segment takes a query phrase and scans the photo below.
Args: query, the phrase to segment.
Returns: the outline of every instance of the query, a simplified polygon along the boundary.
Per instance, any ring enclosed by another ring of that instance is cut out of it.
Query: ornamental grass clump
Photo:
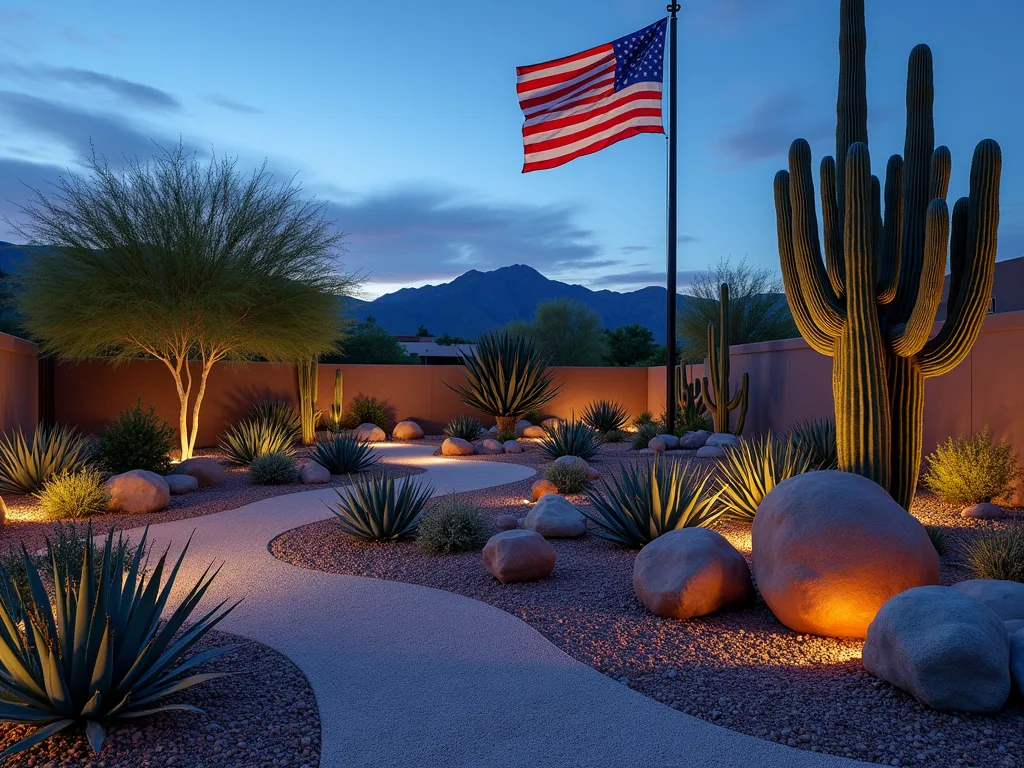
[[[135,406],[124,409],[116,419],[106,425],[99,433],[95,456],[96,462],[106,470],[114,474],[140,469],[163,475],[170,471],[170,452],[175,434],[168,422],[157,417],[154,405],[144,411],[140,395]]]
[[[257,458],[249,465],[248,476],[251,483],[257,485],[287,485],[296,483],[299,478],[299,472],[295,460],[291,455],[284,453],[268,453]]]
[[[831,419],[816,419],[802,422],[793,427],[790,434],[790,440],[798,450],[806,454],[809,458],[812,469],[821,470],[835,470],[838,466],[838,458],[835,421]]]
[[[48,519],[55,520],[89,517],[107,512],[111,496],[103,481],[103,477],[98,471],[91,469],[83,469],[76,472],[59,474],[50,478],[36,495],[40,502],[40,509]]]
[[[337,489],[338,501],[330,508],[335,517],[335,521],[347,535],[365,541],[395,541],[411,537],[417,529],[426,504],[433,494],[433,487],[416,481],[411,477],[406,477],[397,482],[389,475],[382,474],[376,476],[372,475],[349,486]]]
[[[100,753],[109,726],[144,715],[175,710],[202,712],[191,704],[162,702],[171,694],[220,677],[228,673],[184,674],[196,665],[214,660],[235,646],[224,646],[184,658],[188,652],[236,606],[222,602],[197,618],[192,614],[218,572],[207,569],[173,610],[161,620],[189,545],[167,571],[167,551],[161,556],[150,576],[143,566],[148,528],[129,563],[124,546],[114,544],[113,530],[107,536],[100,558],[88,544],[83,547],[81,572],[62,572],[52,542],[48,542],[52,600],[30,555],[23,553],[29,595],[22,596],[5,570],[0,570],[0,655],[3,659],[3,699],[0,703],[0,720],[37,726],[37,730],[0,753],[3,760],[71,727],[82,726],[93,752]]]
[[[1004,441],[996,442],[988,426],[968,440],[962,436],[951,438],[939,446],[927,458],[928,467],[923,479],[926,486],[941,499],[949,502],[965,504],[977,504],[1005,496],[1012,490],[1020,475],[1016,453],[1010,445]]]
[[[278,401],[267,401],[255,405],[244,420],[224,433],[219,442],[220,447],[227,455],[228,460],[239,466],[249,466],[256,458],[273,453],[294,454],[296,442],[301,438],[301,421],[290,404]]]
[[[34,493],[40,490],[48,479],[60,473],[72,473],[83,469],[90,463],[91,455],[86,443],[76,430],[61,426],[49,428],[40,426],[36,431],[30,443],[21,430],[0,437],[0,490],[18,493]]]
[[[1003,580],[1024,582],[1024,525],[1016,523],[1003,528],[988,530],[967,547],[965,554],[968,567],[973,577],[979,579]]]
[[[368,443],[360,441],[350,435],[342,434],[333,436],[325,440],[318,441],[309,453],[309,458],[324,467],[333,475],[357,473],[368,469],[377,463],[379,456]]]
[[[444,436],[448,438],[457,438],[469,441],[474,441],[483,429],[481,422],[477,417],[469,415],[460,415],[450,420],[443,429]]]
[[[554,462],[544,470],[544,476],[554,484],[559,494],[573,494],[582,492],[587,482],[587,474],[586,467],[580,462],[569,463],[559,462]]]
[[[791,441],[782,439],[770,432],[761,438],[741,440],[738,446],[726,448],[724,458],[718,463],[720,493],[719,506],[725,515],[735,520],[752,522],[764,497],[781,482],[791,477],[809,471],[812,467],[809,455],[799,450]]]
[[[688,527],[709,527],[719,519],[722,513],[717,504],[720,492],[710,492],[712,471],[655,456],[653,464],[639,463],[627,468],[620,479],[614,479],[611,485],[603,479],[600,490],[592,486],[585,490],[590,506],[579,507],[582,514],[597,526],[599,536],[637,550],[666,532]]]
[[[576,456],[585,460],[589,460],[599,452],[602,441],[598,433],[592,428],[581,421],[571,420],[561,420],[551,426],[545,427],[545,435],[540,442],[541,449],[548,458],[554,459],[564,456]]]
[[[623,404],[617,402],[602,400],[596,400],[587,405],[582,416],[583,423],[602,434],[622,429],[628,421],[628,412]]]
[[[429,511],[424,514],[418,526],[416,542],[420,550],[427,554],[444,555],[475,551],[481,549],[488,539],[488,527],[476,506],[468,501],[461,499],[453,493],[444,497]]]
[[[343,418],[343,424],[347,427],[353,429],[362,424],[373,424],[388,432],[392,423],[391,411],[385,403],[372,396],[358,395],[353,400]]]
[[[637,430],[632,437],[632,448],[635,450],[642,450],[647,448],[649,441],[658,435],[658,425],[653,422],[647,422],[638,426]]]

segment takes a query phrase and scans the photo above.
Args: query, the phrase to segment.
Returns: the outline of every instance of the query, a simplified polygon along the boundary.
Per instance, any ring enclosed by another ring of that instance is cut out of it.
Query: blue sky
[[[95,4],[51,0],[0,9],[0,212],[17,219],[14,204],[67,169],[78,169],[91,141],[114,163],[124,154],[144,156],[179,139],[202,154],[235,155],[246,170],[262,164],[328,202],[328,214],[347,235],[345,266],[368,275],[367,296],[453,277],[465,271],[525,262],[557,280],[628,291],[664,280],[666,139],[644,134],[556,169],[524,175],[514,67],[578,52],[643,27],[664,15],[664,3],[645,0],[525,0],[516,4],[451,0],[299,3],[180,0],[174,8],[116,0]],[[771,181],[794,137],[809,139],[816,159],[834,152],[839,0],[687,0],[680,20],[680,279],[727,256],[773,267],[778,264]],[[1024,255],[1024,100],[1022,94],[1024,5],[1017,0],[867,0],[869,133],[876,173],[903,144],[906,61],[913,44],[929,42],[935,59],[937,141],[949,145],[954,159],[950,198],[966,194],[970,156],[977,141],[990,136],[1002,144],[1004,157],[1000,259]],[[22,241],[0,221],[0,240]]]

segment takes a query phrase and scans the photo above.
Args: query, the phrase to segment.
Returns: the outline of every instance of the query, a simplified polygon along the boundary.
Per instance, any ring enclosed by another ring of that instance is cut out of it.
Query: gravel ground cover
[[[213,631],[197,645],[195,652],[226,644],[239,644],[233,651],[209,664],[196,667],[196,671],[232,671],[236,674],[178,693],[166,701],[196,705],[206,713],[172,712],[123,723],[111,728],[101,753],[94,756],[81,730],[58,735],[3,763],[11,768],[273,768],[314,768],[320,764],[320,720],[313,691],[301,671],[288,658],[264,645],[239,636]],[[32,731],[31,727],[0,724],[0,749],[4,749]]]
[[[313,569],[409,582],[448,590],[493,604],[529,623],[566,652],[616,680],[681,711],[748,734],[794,746],[887,765],[986,766],[1024,766],[1024,706],[1017,700],[995,717],[937,713],[920,706],[911,697],[867,674],[860,662],[861,642],[798,635],[780,624],[762,601],[743,609],[686,622],[651,616],[632,593],[632,566],[636,554],[597,537],[592,526],[581,540],[551,540],[558,558],[552,576],[534,583],[500,585],[484,570],[479,553],[438,557],[421,554],[413,542],[365,545],[349,538],[326,520],[287,532],[271,543],[271,552],[287,562]],[[948,584],[970,577],[959,558],[965,543],[988,527],[1019,524],[1021,515],[996,523],[963,520],[956,508],[922,493],[912,510],[924,523],[943,526],[950,533],[951,551],[943,560],[942,581]],[[532,479],[468,494],[490,521],[502,514],[524,515]],[[591,463],[608,479],[629,461],[651,461],[625,444],[611,444]],[[465,461],[510,461],[540,467],[548,462],[534,444],[523,454],[461,458]],[[750,560],[750,527],[726,523],[718,528]],[[571,496],[573,503],[586,504],[584,496]]]

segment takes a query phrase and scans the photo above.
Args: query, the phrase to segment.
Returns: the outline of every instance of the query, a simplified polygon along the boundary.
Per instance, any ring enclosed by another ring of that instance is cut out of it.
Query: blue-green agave
[[[411,477],[404,477],[397,483],[391,476],[383,474],[369,477],[361,481],[353,481],[352,485],[335,490],[339,498],[334,507],[329,506],[338,524],[346,534],[363,541],[395,541],[410,537],[417,529],[426,503],[433,495],[434,489],[431,485],[418,482]]]
[[[599,452],[602,442],[600,435],[591,427],[581,421],[571,420],[560,420],[552,426],[545,427],[546,436],[541,439],[540,446],[544,453],[550,458],[554,459],[564,456],[577,456],[587,461]]]

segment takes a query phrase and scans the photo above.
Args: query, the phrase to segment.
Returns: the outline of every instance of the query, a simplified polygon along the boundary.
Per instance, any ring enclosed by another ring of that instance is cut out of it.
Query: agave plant
[[[791,432],[790,439],[797,448],[808,455],[813,469],[823,470],[836,469],[838,464],[836,429],[835,421],[831,419],[806,420],[794,427]]]
[[[755,440],[743,439],[737,447],[727,448],[725,458],[718,463],[720,494],[719,504],[722,511],[727,516],[737,520],[752,521],[762,500],[776,485],[789,478],[813,469],[811,456],[802,450],[791,440],[784,440],[770,432],[761,438]]]
[[[598,453],[602,442],[598,433],[592,428],[581,421],[571,420],[560,420],[555,424],[545,428],[546,435],[541,439],[540,447],[548,457],[553,459],[565,456],[575,456],[588,460]]]
[[[0,690],[0,720],[38,726],[37,730],[0,754],[0,760],[22,751],[71,726],[83,725],[92,750],[100,752],[109,723],[169,710],[202,711],[185,703],[161,704],[161,698],[228,673],[183,674],[189,670],[224,654],[233,646],[224,646],[183,657],[238,604],[220,604],[187,627],[183,628],[218,573],[206,570],[164,623],[160,618],[189,545],[184,549],[165,578],[167,551],[162,555],[148,579],[143,564],[148,528],[128,565],[125,561],[126,547],[113,544],[113,530],[108,535],[98,564],[91,546],[85,546],[80,577],[62,574],[55,548],[47,541],[54,595],[52,601],[29,554],[22,549],[30,597],[24,600],[5,570],[0,570]],[[91,527],[86,541],[92,544]]]
[[[585,409],[582,416],[582,421],[598,432],[603,434],[623,429],[628,420],[628,411],[621,403],[604,400],[598,400],[590,403]]]
[[[31,443],[27,441],[23,432],[19,430],[9,435],[0,436],[0,490],[18,493],[34,493],[40,490],[53,475],[64,473],[72,474],[86,468],[90,460],[90,453],[86,443],[76,430],[58,426],[49,429],[41,426],[36,431]]]
[[[290,404],[277,401],[267,401],[254,406],[247,418],[227,430],[219,440],[220,447],[227,455],[230,461],[240,466],[249,466],[256,458],[273,453],[283,453],[290,456],[295,453],[295,444],[301,436],[301,423]]]
[[[469,441],[474,440],[480,433],[483,427],[479,419],[474,416],[468,415],[460,415],[450,420],[445,426],[442,433],[447,437],[452,438],[460,438]]]
[[[667,461],[656,455],[653,464],[638,464],[626,469],[621,480],[615,479],[612,485],[602,480],[602,490],[590,487],[585,490],[591,506],[581,506],[580,511],[598,527],[598,535],[627,547],[640,548],[665,533],[687,527],[709,527],[721,517],[716,504],[720,492],[708,493],[712,472],[708,469],[693,469],[689,463],[683,464],[677,461]]]
[[[373,476],[340,489],[335,489],[339,499],[331,510],[338,524],[346,534],[363,541],[395,541],[409,537],[416,531],[426,503],[433,496],[434,488],[427,484],[422,484],[409,477],[402,478],[397,484],[390,475]]]
[[[324,467],[333,475],[340,474],[350,474],[366,470],[375,464],[379,457],[368,443],[360,441],[349,435],[338,435],[325,440],[318,441],[308,454],[310,459]]]
[[[516,422],[519,416],[531,410],[537,410],[554,398],[560,387],[552,386],[553,376],[537,346],[529,339],[501,331],[482,335],[472,356],[460,356],[460,366],[466,380],[465,385],[446,385],[458,394],[463,403],[496,418],[499,433],[514,432]]]

